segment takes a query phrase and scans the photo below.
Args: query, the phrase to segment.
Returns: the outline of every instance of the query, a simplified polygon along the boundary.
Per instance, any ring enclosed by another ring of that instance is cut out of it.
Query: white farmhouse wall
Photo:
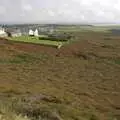
[[[23,35],[20,33],[12,33],[13,38],[14,37],[18,37]]]
[[[37,28],[34,33],[34,36],[39,36]]]
[[[0,37],[6,37],[7,35],[4,29],[5,28],[0,28]]]
[[[5,31],[2,27],[0,30],[0,35],[3,34],[5,34]]]
[[[34,31],[33,30],[29,30],[29,35],[34,35]]]

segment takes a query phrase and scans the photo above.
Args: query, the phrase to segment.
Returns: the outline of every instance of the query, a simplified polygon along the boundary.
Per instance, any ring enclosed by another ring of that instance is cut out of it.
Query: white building
[[[39,36],[39,35],[37,28],[34,32],[34,36]]]
[[[29,31],[29,35],[32,36],[34,36],[34,31],[30,29]]]
[[[0,28],[0,37],[4,37],[7,36],[7,35],[4,28]]]

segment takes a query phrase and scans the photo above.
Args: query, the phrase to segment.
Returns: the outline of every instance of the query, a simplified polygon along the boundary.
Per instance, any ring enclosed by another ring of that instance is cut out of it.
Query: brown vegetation
[[[31,44],[17,43],[1,39],[0,42],[0,101],[9,101],[10,103],[14,103],[13,107],[18,113],[22,113],[23,115],[27,115],[31,118],[37,118],[42,117],[43,119],[54,120],[114,120],[115,117],[118,120],[120,119],[120,68],[120,38],[112,37],[108,40],[104,39],[105,33],[73,33],[76,37],[76,42],[65,46],[60,49]],[[106,36],[110,37],[109,35]]]

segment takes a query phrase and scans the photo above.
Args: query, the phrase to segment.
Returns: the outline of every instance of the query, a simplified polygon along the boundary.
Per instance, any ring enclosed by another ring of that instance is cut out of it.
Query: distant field
[[[70,32],[77,32],[86,31],[89,32],[87,31],[101,32],[109,32],[110,29],[119,29],[120,27],[120,26],[81,26],[77,25],[79,26],[71,26],[73,27],[69,26],[59,27],[57,31],[61,31]]]
[[[39,38],[37,37],[21,36],[19,37],[11,37],[13,38],[8,37],[7,39],[15,41],[22,42],[32,43],[46,45],[55,46],[59,46],[58,45],[59,42],[57,41],[43,40],[39,40]],[[61,42],[64,44],[65,44],[65,42]]]

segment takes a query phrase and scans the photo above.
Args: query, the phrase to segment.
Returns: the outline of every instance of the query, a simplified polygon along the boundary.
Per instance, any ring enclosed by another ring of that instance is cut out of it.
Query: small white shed
[[[30,29],[29,31],[29,35],[32,36],[34,36],[34,31]]]
[[[37,28],[34,32],[34,36],[39,36]]]
[[[7,36],[7,35],[4,28],[0,28],[0,37],[4,37]]]

